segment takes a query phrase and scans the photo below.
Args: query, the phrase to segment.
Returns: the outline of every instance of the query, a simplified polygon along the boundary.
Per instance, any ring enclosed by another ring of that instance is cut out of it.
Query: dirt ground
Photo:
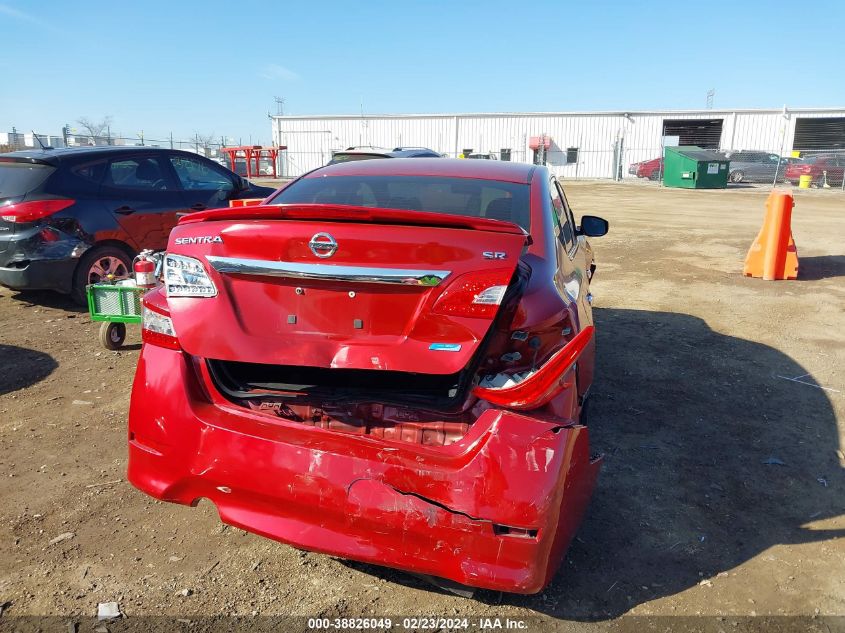
[[[519,597],[480,591],[471,599],[445,593],[404,574],[302,552],[221,524],[209,503],[192,508],[154,502],[126,483],[126,413],[140,334],[131,327],[127,349],[110,353],[97,345],[97,324],[57,294],[0,291],[0,625],[19,615],[92,616],[100,602],[117,601],[128,620],[149,614],[186,618],[235,614],[322,616],[411,615],[535,618],[564,631],[588,621],[610,629],[630,615],[714,616],[845,615],[845,457],[841,450],[845,416],[845,194],[825,191],[797,191],[793,227],[801,264],[800,281],[769,282],[741,277],[742,260],[761,223],[766,191],[750,188],[727,191],[679,191],[643,184],[573,182],[564,184],[576,214],[592,213],[609,219],[612,233],[593,242],[599,267],[593,285],[598,336],[598,364],[589,421],[595,449],[607,455],[588,514],[557,578],[543,594]]]

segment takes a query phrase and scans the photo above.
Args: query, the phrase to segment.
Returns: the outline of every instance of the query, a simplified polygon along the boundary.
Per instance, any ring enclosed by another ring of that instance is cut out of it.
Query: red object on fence
[[[233,199],[229,201],[229,207],[241,207],[256,206],[263,202],[264,198],[245,198],[241,199]]]
[[[272,177],[277,179],[277,159],[279,151],[287,149],[286,146],[269,147],[259,146],[238,146],[236,147],[225,147],[220,149],[228,155],[231,170],[237,173],[236,166],[236,160],[240,158],[244,159],[246,163],[246,177],[250,178],[261,175],[260,170],[260,159],[265,158],[269,159],[272,166]]]

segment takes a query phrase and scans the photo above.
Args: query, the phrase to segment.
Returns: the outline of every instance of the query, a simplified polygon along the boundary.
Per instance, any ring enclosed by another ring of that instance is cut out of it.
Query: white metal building
[[[682,111],[655,111],[433,114],[272,116],[273,142],[288,149],[280,154],[281,174],[295,176],[327,163],[334,152],[351,146],[398,147],[427,147],[451,157],[467,152],[491,152],[502,159],[524,162],[544,161],[556,175],[566,178],[611,178],[617,175],[627,176],[627,165],[661,156],[663,144],[697,145],[711,149],[760,150],[787,156],[796,151],[845,149],[845,108],[784,108],[776,110],[756,109]]]

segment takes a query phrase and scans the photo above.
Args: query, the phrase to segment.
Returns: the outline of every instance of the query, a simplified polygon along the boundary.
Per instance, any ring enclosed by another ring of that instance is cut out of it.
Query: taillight
[[[472,392],[475,396],[492,404],[508,408],[525,410],[539,408],[553,399],[561,389],[569,387],[562,379],[591,343],[594,335],[594,326],[590,325],[585,327],[541,366],[536,369],[519,376],[514,376],[510,383],[502,387],[483,387],[479,384]]]
[[[142,305],[142,339],[145,343],[176,350],[182,349],[179,344],[173,323],[169,315],[154,307],[144,301]]]
[[[216,296],[217,290],[201,262],[195,258],[167,253],[164,258],[163,273],[164,283],[168,297],[211,297]]]
[[[7,222],[33,222],[44,218],[64,209],[76,202],[71,199],[50,199],[48,200],[36,200],[16,203],[0,207],[0,218]]]
[[[493,318],[496,314],[512,277],[512,269],[496,269],[487,271],[470,272],[460,276],[450,284],[437,300],[432,308],[432,312],[453,316],[459,316],[483,318]]]

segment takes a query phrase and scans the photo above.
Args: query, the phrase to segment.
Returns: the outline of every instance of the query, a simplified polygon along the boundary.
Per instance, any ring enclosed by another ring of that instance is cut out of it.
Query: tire
[[[86,285],[105,280],[105,274],[113,273],[116,279],[130,277],[132,268],[132,257],[120,247],[108,246],[95,246],[84,253],[79,262],[75,271],[71,296],[74,301],[81,305],[87,305],[86,292]]]
[[[745,176],[744,172],[740,170],[730,172],[729,177],[730,182],[735,183],[740,183],[744,181]]]
[[[648,178],[651,181],[656,181],[660,179],[660,174],[659,170],[652,171]]]
[[[99,340],[102,346],[109,350],[118,350],[124,343],[126,336],[126,326],[124,323],[112,322],[102,322],[99,332]]]

